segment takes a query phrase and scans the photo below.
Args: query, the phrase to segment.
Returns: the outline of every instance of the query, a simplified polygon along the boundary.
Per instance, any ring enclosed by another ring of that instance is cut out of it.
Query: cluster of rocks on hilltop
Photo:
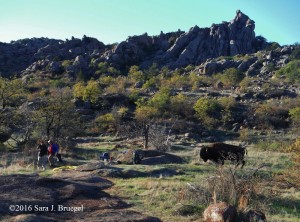
[[[294,48],[293,46],[287,46],[283,47],[279,47],[274,50],[268,51],[258,51],[257,53],[247,54],[244,56],[233,58],[235,57],[226,57],[228,58],[221,57],[208,59],[203,63],[197,67],[196,71],[200,74],[204,74],[209,75],[220,72],[229,68],[236,68],[240,71],[245,73],[246,76],[253,77],[253,76],[269,78],[273,76],[273,71],[282,67],[289,62],[289,57]]]
[[[179,30],[175,32],[165,33],[161,32],[159,36],[150,36],[146,33],[142,35],[129,37],[126,41],[111,45],[106,45],[94,38],[84,36],[82,39],[73,38],[65,41],[45,38],[36,38],[19,40],[8,43],[0,43],[0,71],[2,76],[8,76],[14,74],[19,74],[24,75],[40,71],[42,72],[59,74],[65,72],[70,74],[82,71],[86,73],[92,72],[92,67],[96,67],[101,62],[107,62],[112,66],[120,70],[124,70],[133,65],[138,65],[144,69],[155,63],[161,67],[165,66],[173,69],[187,66],[188,65],[201,65],[203,72],[208,74],[224,67],[238,67],[244,71],[252,66],[260,66],[254,63],[258,60],[254,57],[246,61],[237,61],[233,63],[229,61],[218,61],[217,63],[212,59],[222,56],[234,56],[240,54],[249,54],[254,53],[265,48],[268,44],[264,38],[255,35],[255,22],[238,10],[235,17],[232,21],[219,24],[214,24],[209,28],[200,28],[196,26],[185,32]],[[62,63],[67,60],[68,62]]]

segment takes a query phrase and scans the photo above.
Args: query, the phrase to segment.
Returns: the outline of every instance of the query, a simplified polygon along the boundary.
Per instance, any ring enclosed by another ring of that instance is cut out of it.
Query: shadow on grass
[[[279,198],[273,198],[270,200],[272,204],[270,208],[271,212],[271,214],[277,214],[288,215],[292,217],[299,218],[300,218],[300,200],[283,199]]]

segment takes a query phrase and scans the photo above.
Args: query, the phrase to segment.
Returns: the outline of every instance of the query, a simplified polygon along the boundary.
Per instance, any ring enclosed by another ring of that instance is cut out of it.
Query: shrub
[[[276,104],[261,104],[256,107],[255,112],[255,119],[256,125],[260,128],[270,129],[275,128],[284,128],[288,126],[287,117],[288,119],[288,111],[285,107],[281,107]]]
[[[170,103],[170,90],[167,88],[163,88],[158,92],[150,99],[148,103],[150,107],[151,106],[157,108],[161,113],[165,112],[169,107]]]
[[[143,72],[144,71],[139,70],[139,67],[137,66],[131,66],[129,70],[128,76],[129,78],[130,79],[134,81],[143,81],[145,80],[145,76]]]
[[[101,74],[106,73],[108,68],[108,63],[106,62],[101,62],[98,64],[98,68],[99,74]]]
[[[79,82],[74,85],[73,88],[73,94],[76,98],[80,98],[84,100],[93,102],[94,103],[96,102],[98,98],[101,94],[101,90],[98,82],[94,80],[90,80],[87,84],[82,83],[84,82]]]
[[[237,69],[235,68],[228,68],[230,69],[226,69],[222,74],[218,74],[214,76],[214,78],[219,80],[223,83],[225,87],[237,86],[243,79],[245,75]]]
[[[126,89],[127,79],[121,76],[118,77],[112,81],[110,85],[107,86],[104,91],[109,94],[113,94],[116,93],[120,94],[124,94],[126,93]]]
[[[293,152],[292,161],[293,161],[293,165],[286,173],[288,177],[287,180],[289,181],[297,187],[300,187],[300,176],[299,178],[300,170],[300,139],[297,139],[295,142],[288,147],[288,151]]]
[[[222,121],[224,125],[228,124],[229,122],[233,121],[233,115],[234,111],[237,107],[237,103],[234,98],[230,97],[223,97],[218,100],[220,105],[221,105],[222,109]]]
[[[189,101],[188,97],[181,93],[175,96],[171,96],[170,99],[170,111],[175,114],[184,117],[188,117],[193,113],[192,106],[188,101]]]
[[[289,110],[289,114],[291,117],[292,122],[295,126],[299,127],[300,125],[300,107],[295,107],[297,108],[293,108]]]
[[[217,100],[215,99],[204,98],[200,98],[195,104],[194,107],[195,113],[196,111],[196,116],[205,126],[210,128],[215,126],[219,121],[220,117],[221,106]]]
[[[62,65],[65,69],[69,66],[73,64],[74,63],[70,60],[64,60],[62,63]]]
[[[205,76],[205,75],[198,76],[196,73],[192,72],[191,72],[188,78],[189,78],[189,84],[192,88],[193,91],[196,91],[199,87],[204,86],[212,86],[214,82],[214,81],[213,77],[209,76]]]
[[[155,78],[151,78],[145,82],[142,87],[144,89],[152,91],[156,90],[157,86],[157,83]]]
[[[290,56],[290,59],[294,60],[299,59],[300,59],[300,47],[299,43],[296,43],[295,46],[295,48],[292,52]]]
[[[96,118],[95,121],[96,124],[100,131],[107,131],[114,130],[115,126],[115,123],[116,121],[113,115],[114,114],[109,113],[107,114],[101,115]]]
[[[292,83],[296,83],[300,82],[300,60],[296,60],[289,62],[289,63],[277,71],[276,74],[277,77],[284,76],[287,78],[288,82]]]
[[[280,44],[276,42],[272,42],[270,43],[269,43],[265,49],[268,51],[272,51],[275,50],[280,47]]]
[[[146,122],[150,120],[150,119],[155,117],[158,116],[159,113],[157,108],[149,106],[141,106],[137,108],[135,112],[135,117],[138,121],[142,122]]]

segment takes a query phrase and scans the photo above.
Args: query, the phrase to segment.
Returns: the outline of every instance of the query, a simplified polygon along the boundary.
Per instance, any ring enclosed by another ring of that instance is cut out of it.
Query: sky
[[[255,31],[256,35],[261,35],[271,42],[277,42],[281,45],[293,44],[300,41],[300,0],[0,0],[0,42],[9,42],[13,40],[36,37],[45,37],[65,40],[72,37],[81,38],[85,35],[90,37],[94,37],[106,44],[120,42],[126,40],[129,36],[140,35],[146,32],[150,35],[159,35],[162,30],[165,33],[180,30],[187,31],[196,25],[201,28],[210,27],[213,23],[218,24],[224,21],[229,21],[234,18],[238,9],[255,21]]]

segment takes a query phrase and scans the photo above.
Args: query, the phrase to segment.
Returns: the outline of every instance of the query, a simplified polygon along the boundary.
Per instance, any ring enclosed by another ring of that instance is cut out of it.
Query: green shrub
[[[69,66],[73,64],[74,63],[70,60],[64,60],[62,63],[62,65],[65,69]]]
[[[222,108],[222,112],[221,113],[222,117],[222,121],[224,125],[226,125],[233,121],[233,116],[234,112],[237,107],[237,103],[234,98],[230,97],[223,97],[218,99],[219,103]]]
[[[104,131],[109,131],[114,129],[115,127],[116,120],[115,119],[113,115],[114,114],[109,113],[107,114],[101,115],[96,118],[95,121],[95,122],[97,126],[101,132]]]
[[[181,93],[175,96],[171,96],[170,99],[170,111],[174,114],[179,115],[183,117],[189,117],[193,112],[192,106],[189,101],[189,98],[183,94]]]
[[[170,90],[167,88],[163,88],[153,96],[148,102],[149,106],[155,107],[156,108],[162,113],[167,110],[170,104]]]
[[[159,113],[157,108],[148,106],[142,106],[138,107],[135,111],[135,117],[138,121],[142,122],[146,122],[155,117],[158,116]]]
[[[288,82],[293,83],[299,83],[300,81],[300,60],[296,60],[289,62],[289,63],[277,71],[276,74],[277,77],[285,76],[287,78]]]
[[[235,68],[228,68],[230,69],[226,69],[222,74],[218,74],[214,76],[214,78],[221,81],[224,85],[226,87],[236,86],[242,81],[245,76],[244,74],[237,69]]]
[[[294,47],[296,48],[292,51],[292,52],[290,56],[291,61],[292,60],[295,60],[300,59],[300,47],[299,43],[296,43]]]
[[[87,84],[82,83],[84,82],[79,82],[74,85],[73,88],[73,93],[74,97],[83,99],[84,100],[93,102],[93,103],[97,101],[98,98],[101,94],[101,90],[99,84],[99,82],[94,80],[90,80]]]
[[[300,125],[300,107],[295,107],[297,108],[293,108],[289,110],[289,114],[291,117],[292,122],[295,126],[299,127]]]
[[[144,71],[139,70],[139,67],[137,66],[131,66],[129,70],[128,75],[129,79],[130,79],[136,82],[139,81],[143,81],[145,80],[145,76],[143,72]]]
[[[288,111],[285,107],[281,107],[275,104],[261,104],[256,107],[255,112],[255,119],[256,125],[260,128],[267,129],[280,128],[284,128],[288,126],[288,121],[287,123],[288,115]]]
[[[196,111],[196,116],[206,127],[211,128],[215,126],[219,122],[220,116],[221,106],[217,100],[212,98],[213,99],[205,98],[201,98],[195,103],[194,107],[195,113]]]

